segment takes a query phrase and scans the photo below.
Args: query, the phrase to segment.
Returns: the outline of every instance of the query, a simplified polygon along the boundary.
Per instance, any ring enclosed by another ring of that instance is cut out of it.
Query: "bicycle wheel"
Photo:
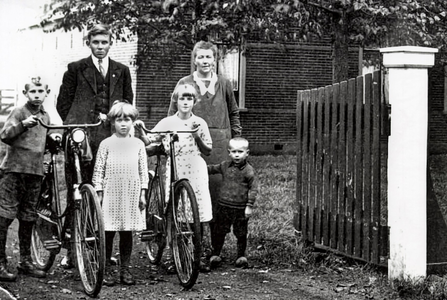
[[[60,249],[60,246],[56,246],[56,249],[47,249],[44,242],[48,240],[44,238],[47,236],[46,232],[53,231],[54,227],[54,224],[48,223],[45,219],[38,218],[34,226],[32,231],[31,242],[31,255],[37,269],[42,270],[46,272],[51,268],[55,260],[56,256]]]
[[[100,291],[102,286],[105,267],[105,235],[103,219],[101,207],[94,188],[89,184],[85,184],[80,187],[81,198],[80,205],[75,211],[74,225],[74,241],[77,266],[85,292],[88,296],[96,297]]]
[[[44,215],[39,217],[33,227],[31,239],[31,255],[36,267],[40,270],[47,271],[51,268],[55,260],[56,255],[60,250],[60,244],[54,237],[58,236],[57,229],[57,225],[52,222],[51,223],[49,218],[43,219]],[[46,215],[50,215],[54,208],[53,206],[54,202],[54,186],[51,174],[47,174],[41,184],[41,192],[39,197],[39,201],[37,205],[37,209]]]
[[[149,174],[149,184],[147,198],[146,221],[146,232],[147,237],[143,238],[146,242],[146,249],[149,259],[152,264],[159,264],[161,260],[166,243],[164,208],[165,199],[164,197],[164,193],[160,178],[158,175],[154,177],[152,174]]]
[[[174,188],[173,208],[170,222],[172,239],[172,249],[178,277],[182,286],[186,288],[191,288],[195,283],[199,274],[201,251],[201,231],[199,215],[195,194],[190,184],[187,180],[182,180],[177,182]]]

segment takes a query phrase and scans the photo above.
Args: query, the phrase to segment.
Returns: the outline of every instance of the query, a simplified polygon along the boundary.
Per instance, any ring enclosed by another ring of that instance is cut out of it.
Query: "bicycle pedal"
[[[157,233],[152,230],[146,230],[148,231],[144,231],[140,233],[140,237],[139,235],[141,241],[148,241],[156,237],[157,235]]]
[[[52,239],[54,240],[49,240],[43,241],[44,246],[46,250],[55,249],[61,247],[61,245],[62,243],[56,239]]]
[[[51,210],[47,208],[41,208],[36,210],[43,215],[48,216],[46,217],[50,217],[52,214]]]
[[[41,218],[53,224],[58,225],[56,221],[52,220],[50,217],[45,214],[43,214],[39,211],[37,211],[37,215]]]
[[[193,236],[194,234],[194,232],[190,231],[183,231],[179,233],[176,234],[179,236]]]

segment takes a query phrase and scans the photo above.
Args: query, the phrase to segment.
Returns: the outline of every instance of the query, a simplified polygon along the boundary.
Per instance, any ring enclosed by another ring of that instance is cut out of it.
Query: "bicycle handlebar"
[[[76,124],[58,125],[52,125],[46,124],[39,118],[38,117],[38,122],[44,127],[48,129],[62,129],[81,128],[87,128],[96,127],[102,124],[103,122],[101,119],[98,123],[90,124]]]
[[[145,127],[144,123],[142,123],[142,125],[137,127],[141,127],[141,129],[147,133],[156,134],[168,134],[185,133],[193,133],[198,131],[198,127],[194,129],[190,130],[180,130],[176,131],[172,130],[160,131],[154,131],[150,130]]]

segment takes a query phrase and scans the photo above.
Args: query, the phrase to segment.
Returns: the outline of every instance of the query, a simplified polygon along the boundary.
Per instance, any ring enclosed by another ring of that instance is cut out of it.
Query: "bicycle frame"
[[[39,123],[44,127],[51,130],[51,129],[56,130],[60,129],[64,130],[65,141],[66,145],[62,145],[63,140],[55,141],[54,149],[50,151],[52,168],[55,186],[54,192],[56,193],[56,203],[58,212],[61,212],[61,203],[58,188],[58,178],[56,157],[62,150],[67,158],[68,147],[70,147],[73,158],[74,167],[76,176],[75,181],[73,184],[73,197],[75,208],[79,208],[79,203],[81,200],[81,196],[79,192],[79,188],[83,182],[81,168],[81,161],[80,157],[81,153],[81,145],[84,140],[84,138],[79,142],[73,140],[72,135],[75,130],[82,130],[85,137],[87,136],[85,129],[89,128],[96,127],[102,124],[102,120],[94,124],[81,124],[59,125],[49,125],[42,122],[42,120],[38,119]],[[71,203],[67,203],[67,206],[64,212],[58,218],[65,216],[69,210]]]
[[[147,133],[165,135],[169,135],[169,145],[170,149],[169,153],[170,163],[170,183],[169,194],[167,199],[164,213],[166,214],[169,204],[172,200],[172,196],[174,191],[175,184],[180,181],[185,180],[189,180],[185,178],[178,178],[176,161],[175,152],[175,147],[174,149],[175,144],[178,140],[178,134],[190,134],[198,131],[198,128],[192,130],[170,131],[151,131],[144,127],[141,128]],[[159,159],[160,154],[157,154],[157,162],[156,171],[159,173],[160,166],[158,164],[160,160]],[[159,147],[162,145],[158,146]]]
[[[170,171],[169,169],[170,177],[170,182],[165,184],[169,184],[169,193],[164,197],[165,201],[163,208],[163,214],[166,218],[169,213],[169,209],[172,209],[172,201],[174,192],[174,188],[176,184],[180,181],[189,179],[184,178],[178,179],[177,169],[175,156],[174,149],[174,144],[177,140],[176,133],[190,133],[193,131],[179,131],[175,132],[167,131],[161,131],[153,132],[155,131],[150,131],[144,128],[145,131],[154,134],[165,134],[169,135],[169,144],[170,150],[168,155],[170,160]],[[161,175],[161,155],[167,156],[165,154],[159,153],[164,150],[158,149],[157,158],[155,169],[155,173],[159,176]],[[167,223],[167,239],[169,245],[172,241],[170,223]],[[163,145],[158,145],[157,148],[163,147]],[[142,240],[146,239],[145,238],[143,233]],[[150,191],[147,192],[150,193],[152,192]],[[150,196],[148,193],[148,197]]]
[[[187,178],[179,178],[177,172],[177,165],[174,145],[178,140],[178,134],[182,133],[186,133],[190,134],[198,130],[197,128],[193,130],[183,131],[150,131],[154,134],[166,134],[168,138],[169,149],[170,169],[165,171],[170,174],[169,181],[165,185],[168,199],[164,202],[162,196],[157,198],[158,193],[162,194],[163,187],[160,181],[161,154],[157,152],[157,163],[153,180],[150,184],[148,195],[148,203],[147,218],[148,230],[141,235],[141,240],[147,242],[147,250],[149,258],[152,263],[159,263],[167,240],[171,246],[179,280],[182,286],[186,288],[191,288],[195,283],[199,274],[199,270],[201,251],[201,232],[199,212],[195,194],[193,189]],[[154,199],[152,199],[152,192],[154,192]],[[142,127],[147,132],[151,132],[146,129]]]
[[[56,212],[51,211],[49,216],[39,213],[40,218],[57,225],[57,235],[49,239],[46,231],[49,226],[44,222],[37,223],[33,230],[33,248],[36,264],[39,268],[48,270],[54,262],[55,252],[59,252],[62,246],[62,242],[70,238],[76,256],[76,263],[85,293],[95,298],[101,289],[105,265],[105,235],[101,207],[95,191],[92,185],[83,180],[81,164],[82,144],[87,138],[86,128],[100,126],[102,121],[95,124],[45,125],[39,118],[39,124],[48,129],[64,129],[64,138],[59,137],[55,140],[48,139],[52,146],[49,150],[51,157],[48,172],[42,183],[42,191],[49,199],[50,205]],[[74,165],[74,176],[72,184],[72,199],[67,199],[67,205],[65,211],[61,214],[61,198],[60,200],[56,155],[61,152],[65,153],[65,160]],[[70,237],[65,236],[68,228],[72,229]],[[72,222],[62,218],[72,216]],[[51,181],[52,187],[46,186]],[[42,250],[42,243],[46,251]]]

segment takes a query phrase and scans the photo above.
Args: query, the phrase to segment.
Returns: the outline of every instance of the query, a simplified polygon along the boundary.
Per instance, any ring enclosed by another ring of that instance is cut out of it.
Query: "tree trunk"
[[[333,64],[333,83],[339,82],[348,79],[349,61],[348,33],[346,15],[347,14],[343,13],[342,14],[334,16],[333,21],[333,58],[332,56]]]

